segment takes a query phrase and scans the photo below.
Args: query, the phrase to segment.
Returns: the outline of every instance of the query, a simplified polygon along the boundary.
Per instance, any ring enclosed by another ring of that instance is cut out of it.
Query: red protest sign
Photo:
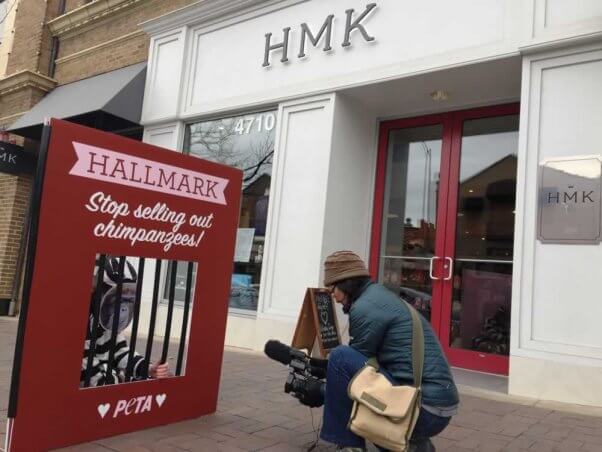
[[[33,215],[28,268],[11,391],[7,440],[7,451],[41,451],[210,414],[216,408],[241,189],[241,171],[59,120],[52,120],[47,132],[47,148],[41,151],[42,170],[37,173],[39,211]]]

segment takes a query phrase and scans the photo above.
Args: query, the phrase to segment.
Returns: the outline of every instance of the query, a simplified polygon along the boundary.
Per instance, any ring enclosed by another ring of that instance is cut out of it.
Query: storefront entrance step
[[[459,386],[465,386],[500,394],[508,394],[508,377],[506,376],[492,374],[480,372],[457,368],[452,368],[452,372],[456,383]]]
[[[529,407],[536,409],[555,411],[575,414],[586,416],[602,417],[602,407],[580,405],[525,397],[508,394],[508,377],[484,373],[462,369],[453,368],[452,372],[462,400],[462,396],[467,396]]]

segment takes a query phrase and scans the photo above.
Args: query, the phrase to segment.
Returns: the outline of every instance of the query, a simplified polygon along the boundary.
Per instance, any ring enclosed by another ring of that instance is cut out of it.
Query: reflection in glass
[[[451,347],[503,355],[509,355],[511,294],[512,288],[512,263],[467,262],[457,261],[455,267],[453,284],[454,290],[454,297],[452,307],[450,342]]]
[[[462,141],[456,236],[456,258],[469,258],[480,259],[487,258],[512,260],[514,237],[514,216],[516,189],[518,134],[518,115],[465,121]]]
[[[381,277],[381,283],[386,287],[398,294],[401,298],[413,306],[430,321],[431,315],[431,305],[432,283],[429,273],[429,259],[409,259],[384,259],[384,270]]]
[[[234,264],[234,271],[230,299],[230,307],[254,312],[257,308],[258,293],[261,275],[269,200],[276,125],[276,111],[270,111],[190,124],[187,128],[184,149],[191,155],[243,169],[243,190],[239,226],[239,230],[244,229],[244,234],[238,234],[246,240],[237,241],[237,260]]]
[[[436,214],[437,208],[437,197],[439,186],[439,174],[441,158],[441,145],[442,125],[396,130],[391,132],[389,139],[390,144],[388,156],[383,225],[383,240],[382,253],[388,256],[430,256],[434,255]]]
[[[379,274],[381,282],[405,300],[415,305],[426,317],[430,319],[431,291],[431,281],[429,275],[429,258],[435,254],[435,229],[440,165],[441,161],[442,125],[430,126],[395,130],[390,132],[383,217],[383,228]]]
[[[450,343],[452,347],[496,354],[509,355],[509,339],[514,233],[514,211],[515,207],[518,135],[518,115],[506,116],[465,121],[463,131],[456,231],[456,254],[453,285]]]
[[[175,300],[178,304],[182,304],[185,299],[186,288],[187,278],[187,267],[184,265],[178,265],[176,272]],[[169,298],[169,282],[171,277],[171,273],[173,268],[173,264],[171,261],[168,266],[165,281],[168,282],[164,285],[163,294],[163,298],[166,303]],[[196,281],[196,264],[193,269],[193,282]]]

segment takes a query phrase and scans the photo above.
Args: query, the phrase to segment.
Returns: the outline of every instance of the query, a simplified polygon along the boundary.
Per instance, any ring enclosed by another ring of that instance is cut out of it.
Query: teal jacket
[[[399,384],[413,384],[412,355],[412,321],[408,306],[393,293],[379,284],[369,282],[349,310],[349,322],[350,346],[369,358],[376,357],[380,366],[386,370]],[[457,405],[459,401],[458,393],[447,361],[444,355],[439,342],[427,320],[421,315],[425,341],[425,357],[422,384],[422,400],[425,405],[443,408]]]

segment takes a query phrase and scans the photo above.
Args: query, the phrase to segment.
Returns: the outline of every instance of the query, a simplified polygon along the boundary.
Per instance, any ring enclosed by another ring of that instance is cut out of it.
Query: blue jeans
[[[365,447],[365,440],[352,432],[347,428],[352,407],[352,402],[347,393],[348,384],[352,378],[367,362],[367,358],[362,354],[348,346],[339,346],[332,350],[329,357],[323,416],[323,424],[320,436],[322,440],[344,447]],[[448,425],[450,418],[440,417],[421,409],[412,437],[416,441],[427,439],[440,433]],[[381,370],[380,372],[385,375],[393,384],[397,384],[388,373]]]

